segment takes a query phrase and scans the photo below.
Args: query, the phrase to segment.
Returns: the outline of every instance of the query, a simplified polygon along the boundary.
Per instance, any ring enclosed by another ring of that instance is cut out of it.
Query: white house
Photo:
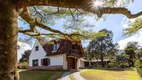
[[[34,45],[31,53],[29,59],[29,68],[32,69],[40,69],[57,70],[63,70],[74,69],[78,69],[79,67],[83,67],[84,65],[82,61],[81,62],[81,58],[85,55],[84,54],[82,46],[81,41],[73,41],[65,39],[60,39],[62,40],[55,40],[49,41],[51,42],[43,45],[42,46],[38,40],[37,39]]]

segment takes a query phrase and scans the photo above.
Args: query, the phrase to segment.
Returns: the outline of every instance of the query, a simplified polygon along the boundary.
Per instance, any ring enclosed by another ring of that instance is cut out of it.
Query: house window
[[[41,59],[41,65],[46,66],[50,65],[50,59],[48,58],[44,58],[46,59]]]
[[[39,50],[39,46],[36,46],[35,49],[35,51],[38,51]]]
[[[34,60],[32,62],[33,66],[38,66],[38,59]]]
[[[89,67],[89,62],[85,62],[84,65],[85,67]]]
[[[53,47],[53,51],[56,51],[57,49],[57,44],[54,44]]]

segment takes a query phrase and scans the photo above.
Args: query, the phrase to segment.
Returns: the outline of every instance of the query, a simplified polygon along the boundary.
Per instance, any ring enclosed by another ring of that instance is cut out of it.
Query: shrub
[[[135,61],[135,66],[137,70],[141,77],[142,77],[142,58],[139,59]]]
[[[116,67],[116,63],[109,63],[108,66],[109,68],[113,68]]]
[[[97,68],[102,68],[102,65],[97,65],[96,69]]]
[[[23,63],[19,63],[18,66],[19,69],[28,69],[28,62],[21,62]]]
[[[79,69],[85,69],[83,67],[79,67]]]

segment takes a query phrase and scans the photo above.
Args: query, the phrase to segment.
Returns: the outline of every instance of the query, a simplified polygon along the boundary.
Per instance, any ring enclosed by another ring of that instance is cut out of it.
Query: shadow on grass
[[[60,79],[62,75],[65,71],[61,71],[61,70],[56,71],[42,70],[26,70],[28,71],[23,71],[19,72],[20,76],[20,80],[56,80]]]

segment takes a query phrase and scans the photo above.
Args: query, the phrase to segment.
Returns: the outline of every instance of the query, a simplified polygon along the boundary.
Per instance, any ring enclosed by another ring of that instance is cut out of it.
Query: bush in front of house
[[[135,61],[135,66],[137,70],[141,77],[142,77],[142,58],[139,59]]]
[[[28,69],[29,67],[28,66],[28,62],[21,62],[23,63],[19,63],[18,66],[19,69]]]

